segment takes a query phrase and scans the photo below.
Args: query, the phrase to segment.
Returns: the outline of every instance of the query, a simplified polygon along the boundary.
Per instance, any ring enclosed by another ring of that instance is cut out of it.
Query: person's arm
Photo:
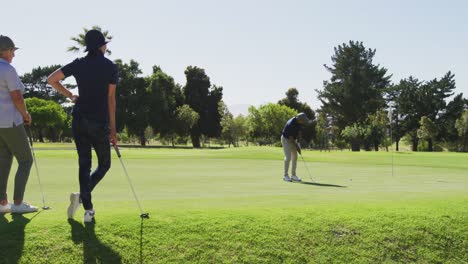
[[[116,84],[109,84],[108,89],[108,108],[109,112],[110,132],[110,140],[113,144],[117,144],[116,131],[116,123],[115,119],[116,101],[115,97],[116,89]]]
[[[70,91],[63,86],[60,81],[64,79],[66,77],[65,76],[61,69],[59,69],[54,72],[48,77],[47,82],[56,90],[61,94],[68,98],[75,104],[78,98],[78,96],[77,95],[73,95]]]
[[[19,111],[23,118],[23,120],[26,125],[30,125],[32,121],[32,119],[27,109],[23,96],[20,90],[13,90],[15,91],[11,91],[10,94],[12,100],[18,111]]]

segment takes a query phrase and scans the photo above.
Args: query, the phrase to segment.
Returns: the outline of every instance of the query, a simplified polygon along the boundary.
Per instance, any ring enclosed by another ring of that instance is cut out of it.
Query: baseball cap
[[[296,115],[296,118],[302,122],[304,124],[309,124],[311,123],[311,119],[310,121],[306,114],[302,113],[300,113]]]
[[[16,47],[13,41],[9,37],[2,35],[0,35],[0,50],[10,50],[12,49],[16,50],[19,48],[17,47]]]

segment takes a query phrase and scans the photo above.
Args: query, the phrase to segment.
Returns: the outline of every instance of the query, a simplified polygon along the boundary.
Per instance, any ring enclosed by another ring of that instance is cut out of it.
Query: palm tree
[[[81,33],[76,37],[72,37],[71,40],[75,42],[76,46],[71,46],[67,48],[67,51],[74,52],[78,52],[86,47],[85,42],[85,36],[88,31],[92,29],[98,30],[102,32],[106,40],[107,41],[108,41],[112,40],[113,36],[109,35],[109,31],[105,30],[103,31],[100,26],[94,25],[91,29],[83,28],[83,33]],[[112,52],[108,49],[107,49],[106,53],[110,56]]]

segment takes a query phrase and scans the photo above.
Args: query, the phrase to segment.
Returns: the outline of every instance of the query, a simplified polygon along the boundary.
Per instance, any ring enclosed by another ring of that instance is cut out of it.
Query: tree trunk
[[[428,150],[429,152],[433,152],[433,140],[432,139],[428,139]]]
[[[365,151],[370,151],[371,149],[371,144],[369,142],[365,142],[364,147]]]
[[[139,135],[141,136],[139,138],[140,142],[141,147],[142,146],[146,146],[146,139],[144,133],[143,133]]]
[[[379,150],[379,142],[377,141],[375,142],[374,143],[374,149],[377,153]]]
[[[360,146],[359,142],[355,141],[353,143],[352,141],[351,147],[353,152],[359,152],[360,150]]]
[[[396,151],[399,151],[399,140],[400,139],[396,140]]]
[[[199,136],[192,134],[191,133],[191,138],[193,147],[196,148],[200,148],[200,140]]]
[[[417,150],[419,139],[417,136],[413,136],[412,139],[412,151],[417,151],[418,149]]]
[[[38,138],[39,142],[44,143],[44,139],[43,134],[41,129],[38,129]]]

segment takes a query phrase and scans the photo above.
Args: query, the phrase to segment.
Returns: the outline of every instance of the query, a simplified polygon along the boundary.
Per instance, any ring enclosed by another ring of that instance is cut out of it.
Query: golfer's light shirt
[[[12,99],[11,100],[10,92],[14,91],[19,90],[23,93],[25,88],[13,66],[9,65],[11,64],[5,60],[0,58],[0,128],[10,128],[19,125],[23,123],[23,119],[20,113],[17,109]]]

